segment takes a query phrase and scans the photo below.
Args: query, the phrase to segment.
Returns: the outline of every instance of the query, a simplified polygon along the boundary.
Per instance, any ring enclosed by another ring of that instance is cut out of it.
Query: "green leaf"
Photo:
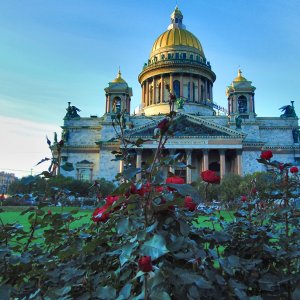
[[[169,252],[169,251],[166,247],[166,242],[163,236],[155,234],[150,240],[149,240],[142,245],[141,250],[142,254],[147,256],[151,256],[152,260],[154,260],[165,254]]]
[[[138,147],[139,147],[144,143],[148,141],[152,141],[148,139],[147,140],[141,139],[143,138],[139,138],[132,144],[134,144]]]
[[[115,300],[124,300],[129,298],[131,293],[132,284],[128,283],[121,289],[121,290],[117,299]]]
[[[57,296],[61,296],[60,297],[65,295],[71,291],[71,286],[66,286],[60,289],[55,289],[54,292]]]
[[[94,296],[99,297],[97,298],[108,300],[115,299],[116,297],[116,291],[113,287],[109,286],[105,286],[103,287],[101,286],[97,288],[95,294],[94,292]]]
[[[292,296],[292,300],[296,300],[300,299],[300,288],[296,288],[293,293]]]
[[[157,291],[153,293],[150,296],[151,300],[171,300],[171,298],[167,292],[163,291]]]
[[[73,164],[69,162],[66,162],[65,164],[60,167],[65,171],[69,172],[74,170]]]
[[[12,287],[10,285],[6,285],[4,284],[0,286],[0,291],[1,299],[6,300],[12,299],[10,297]]]
[[[191,196],[194,202],[198,203],[203,202],[197,189],[188,184],[168,184],[166,185],[172,188],[177,190],[177,192],[183,196]]]
[[[126,179],[129,180],[131,179],[139,173],[141,172],[141,169],[140,168],[130,167],[128,168],[122,172],[122,176]]]
[[[129,220],[128,218],[124,218],[120,220],[119,220],[116,225],[117,233],[120,235],[122,235],[128,232],[129,228]]]
[[[184,269],[179,268],[175,268],[174,270],[174,274],[176,274],[180,279],[183,283],[188,285],[191,284],[196,284],[199,288],[204,289],[211,289],[212,287],[212,286],[210,282],[206,280],[201,276],[192,271],[188,272]]]
[[[131,255],[131,254],[133,250],[138,244],[138,242],[134,242],[136,243],[129,243],[122,247],[121,250],[122,252],[119,258],[121,266],[122,266],[130,259]]]

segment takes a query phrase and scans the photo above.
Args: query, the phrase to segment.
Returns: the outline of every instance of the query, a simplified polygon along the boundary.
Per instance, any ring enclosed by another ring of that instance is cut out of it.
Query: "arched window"
[[[246,113],[247,111],[247,99],[246,97],[242,95],[243,96],[239,96],[238,99],[238,112],[241,113]]]
[[[190,54],[190,60],[193,60],[193,54]]]
[[[204,98],[204,88],[202,84],[201,86],[201,99],[203,102]]]
[[[113,110],[116,114],[117,113],[121,112],[121,99],[119,97],[115,97],[113,101]]]
[[[180,97],[180,82],[178,80],[174,80],[176,81],[173,81],[173,86],[174,92],[177,98]]]

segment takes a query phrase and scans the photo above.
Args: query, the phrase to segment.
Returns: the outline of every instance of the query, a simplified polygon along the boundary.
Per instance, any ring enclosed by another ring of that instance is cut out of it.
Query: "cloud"
[[[61,129],[56,125],[48,123],[31,121],[23,119],[3,116],[0,116],[0,141],[1,145],[0,150],[0,170],[7,171],[7,172],[14,173],[19,177],[29,175],[31,171],[36,174],[46,169],[47,165],[43,165],[36,167],[35,166],[42,158],[52,156],[46,142],[46,134],[50,140],[53,139],[53,135],[55,131],[60,135]]]

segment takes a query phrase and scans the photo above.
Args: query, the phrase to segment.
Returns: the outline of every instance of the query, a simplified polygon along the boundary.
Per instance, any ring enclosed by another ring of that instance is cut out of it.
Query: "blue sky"
[[[43,140],[46,134],[52,136],[54,131],[59,130],[68,100],[82,110],[81,116],[88,116],[92,114],[103,115],[105,106],[104,89],[109,81],[115,78],[119,65],[124,78],[133,89],[134,96],[132,100],[133,108],[140,103],[141,90],[137,78],[148,58],[153,42],[169,25],[169,17],[176,4],[175,0],[130,1],[78,0],[17,0],[0,0],[0,139],[5,142],[5,146],[0,148],[0,170],[13,169],[30,170],[36,162],[49,154]],[[179,0],[178,4],[184,15],[184,22],[188,29],[198,37],[217,77],[214,87],[214,101],[226,107],[225,89],[236,75],[238,67],[241,67],[244,76],[256,86],[256,111],[259,116],[280,116],[279,108],[294,99],[298,115],[300,115],[300,90],[298,82],[300,78],[300,2],[296,0],[249,0],[213,0],[207,1],[193,0]]]

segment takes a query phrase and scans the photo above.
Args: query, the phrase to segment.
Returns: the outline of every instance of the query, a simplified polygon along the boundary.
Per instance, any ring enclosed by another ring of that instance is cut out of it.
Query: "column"
[[[198,79],[198,101],[200,104],[201,100],[201,81],[199,77]]]
[[[194,102],[194,85],[193,78],[194,77],[190,76],[190,101],[193,102]]]
[[[237,150],[236,164],[237,168],[237,174],[241,176],[242,176],[242,150]]]
[[[222,179],[224,177],[226,170],[225,152],[225,149],[221,149],[219,150],[220,160],[220,178]]]
[[[170,88],[172,95],[174,93],[173,86],[173,75],[171,72],[170,77],[170,82],[169,86],[170,84]]]
[[[175,174],[175,170],[173,166],[170,166],[169,169],[170,172],[174,174]],[[170,156],[171,155],[175,155],[175,149],[169,149]]]
[[[180,97],[183,97],[183,76],[184,75],[180,74]]]
[[[147,79],[146,81],[146,92],[145,97],[146,95],[145,103],[146,101],[146,106],[149,106],[149,83]]]
[[[202,169],[202,171],[204,171],[208,170],[209,166],[209,151],[208,149],[204,149],[202,150],[203,154]]]
[[[186,169],[186,183],[189,184],[192,182],[192,169],[188,167]],[[192,163],[192,150],[185,150],[186,154],[186,163],[187,165],[191,165]]]
[[[145,107],[145,85],[143,82],[142,87],[142,107]]]
[[[153,97],[152,104],[156,104],[156,92],[157,90],[155,77],[153,77]]]
[[[164,86],[164,82],[163,75],[161,75],[161,101],[159,102],[163,103],[164,101],[164,91],[165,87]]]
[[[142,150],[137,150],[136,148],[136,168],[137,168],[141,169],[142,157]],[[139,181],[137,180],[141,180],[141,173],[138,173],[136,176],[136,180]]]
[[[250,94],[249,99],[249,110],[248,108],[249,113],[253,112],[253,105],[252,101],[252,97]]]
[[[124,164],[123,160],[120,160],[119,171],[121,174],[123,172],[124,168]]]

